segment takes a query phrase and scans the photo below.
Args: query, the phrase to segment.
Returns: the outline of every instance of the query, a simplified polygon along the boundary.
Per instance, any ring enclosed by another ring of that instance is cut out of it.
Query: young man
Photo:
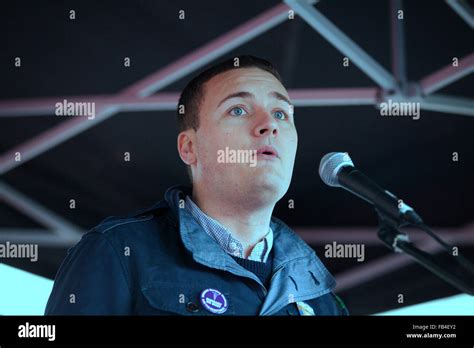
[[[250,56],[240,56],[215,65],[192,80],[183,91],[178,106],[178,153],[187,167],[193,186],[175,186],[168,189],[164,199],[148,209],[126,217],[110,217],[88,232],[70,252],[59,270],[45,314],[232,315],[345,315],[347,311],[342,303],[332,292],[336,282],[311,248],[282,222],[272,216],[273,207],[286,193],[291,181],[298,140],[291,102],[278,73],[269,62]]]

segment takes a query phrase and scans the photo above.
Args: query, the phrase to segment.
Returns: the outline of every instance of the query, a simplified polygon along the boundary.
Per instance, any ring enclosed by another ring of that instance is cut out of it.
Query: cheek
[[[202,165],[209,167],[214,167],[218,164],[217,159],[219,150],[224,150],[226,146],[230,146],[227,138],[228,134],[216,135],[218,133],[212,132],[214,133],[200,134],[202,140],[197,142],[198,160],[200,160]]]
[[[225,131],[221,130],[220,132],[216,132],[211,135],[207,140],[209,142],[209,146],[213,148],[215,151],[220,150],[225,150],[226,146],[233,149],[238,143],[237,141],[240,137],[236,137],[236,134],[240,134],[236,131],[232,132],[227,130]]]
[[[287,142],[289,154],[290,153],[294,155],[296,154],[298,143],[298,136],[295,128],[291,133],[292,134],[288,134],[288,142]]]
[[[295,153],[296,153],[298,145],[298,136],[296,130],[295,132],[295,136],[294,145],[294,149]]]
[[[209,148],[211,144],[207,141],[205,140],[209,138],[208,133],[203,128],[205,127],[201,127],[196,135],[195,143],[195,147],[197,159],[201,164],[206,163],[208,162],[208,158],[210,150]]]

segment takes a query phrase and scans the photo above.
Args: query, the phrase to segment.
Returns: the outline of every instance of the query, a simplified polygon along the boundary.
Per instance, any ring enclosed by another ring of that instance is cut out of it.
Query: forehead
[[[237,68],[225,72],[215,76],[205,83],[205,91],[206,99],[217,99],[228,94],[241,91],[247,91],[256,94],[264,93],[265,94],[272,91],[278,92],[288,97],[287,91],[278,79],[270,73],[258,68]]]

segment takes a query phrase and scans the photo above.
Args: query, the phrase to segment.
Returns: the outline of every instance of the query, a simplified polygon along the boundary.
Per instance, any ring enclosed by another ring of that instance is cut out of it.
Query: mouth
[[[272,146],[261,146],[257,151],[257,156],[259,157],[271,159],[269,158],[280,158],[278,153],[276,149]]]

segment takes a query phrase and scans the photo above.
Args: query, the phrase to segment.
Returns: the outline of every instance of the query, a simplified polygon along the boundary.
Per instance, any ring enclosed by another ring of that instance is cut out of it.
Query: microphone
[[[357,169],[354,168],[354,165],[348,153],[336,152],[326,153],[321,160],[319,168],[319,174],[323,182],[328,185],[334,187],[341,187],[345,189],[373,205],[382,213],[393,220],[398,224],[403,222],[415,225],[420,225],[424,224],[420,216],[409,206],[390,192],[383,189]]]

